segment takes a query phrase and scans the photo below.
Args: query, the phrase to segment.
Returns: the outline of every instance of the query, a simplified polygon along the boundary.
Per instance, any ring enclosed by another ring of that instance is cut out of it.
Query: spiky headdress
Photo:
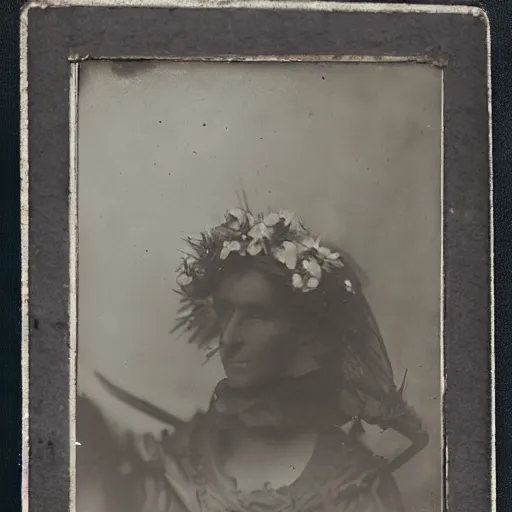
[[[177,280],[181,302],[176,329],[184,329],[189,332],[192,341],[196,341],[203,345],[216,335],[215,326],[210,306],[210,299],[215,283],[213,279],[231,257],[265,257],[275,264],[281,266],[291,289],[298,293],[313,292],[321,288],[327,274],[335,276],[347,296],[356,293],[356,285],[340,253],[320,245],[320,239],[314,236],[294,214],[286,211],[273,212],[255,215],[247,208],[234,208],[227,212],[221,224],[210,230],[202,233],[198,238],[186,238],[188,248],[180,263]]]
[[[328,350],[340,348],[341,358],[331,356],[329,364],[339,367],[335,371],[343,380],[342,409],[353,409],[352,415],[381,419],[410,414],[402,398],[406,376],[398,389],[395,385],[392,367],[379,328],[363,292],[354,264],[348,256],[324,246],[295,215],[285,211],[254,215],[247,206],[229,210],[219,225],[195,238],[186,238],[188,247],[179,266],[177,279],[181,303],[174,331],[181,330],[188,334],[189,341],[210,349],[206,360],[218,350],[209,343],[217,338],[219,333],[211,298],[217,283],[219,272],[233,258],[250,258],[257,257],[270,263],[273,269],[279,269],[284,280],[294,293],[301,294],[307,303],[305,316],[310,316],[310,305],[314,304],[325,312],[322,323],[337,322],[342,325],[342,332],[331,332]]]

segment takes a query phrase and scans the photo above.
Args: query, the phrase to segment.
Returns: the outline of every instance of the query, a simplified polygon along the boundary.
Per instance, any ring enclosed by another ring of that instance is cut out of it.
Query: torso
[[[389,475],[377,488],[369,489],[363,485],[364,478],[376,469],[379,462],[368,450],[351,440],[337,426],[330,426],[314,433],[310,431],[301,433],[280,446],[264,447],[263,439],[255,442],[243,434],[236,434],[230,443],[232,455],[224,458],[226,438],[231,438],[233,432],[219,431],[210,424],[207,416],[198,426],[190,441],[190,458],[193,470],[190,476],[197,486],[195,493],[199,507],[198,512],[402,512],[401,499],[394,480]]]
[[[298,479],[305,469],[312,457],[316,447],[318,437],[315,432],[307,430],[291,432],[277,438],[260,430],[239,428],[231,432],[225,451],[222,455],[222,468],[226,474],[236,479],[238,489],[247,492],[262,488],[267,484],[276,489],[288,486]]]
[[[400,495],[392,477],[384,471],[378,485],[369,488],[365,479],[382,467],[380,461],[354,438],[347,436],[340,427],[343,423],[334,401],[315,400],[315,393],[307,398],[301,390],[292,389],[294,396],[301,395],[300,407],[285,410],[281,416],[280,402],[271,396],[269,401],[237,405],[236,400],[224,400],[215,393],[209,411],[196,417],[192,422],[182,425],[174,434],[155,441],[160,447],[155,451],[157,459],[148,464],[135,461],[136,468],[127,484],[130,492],[135,482],[144,482],[147,477],[160,479],[163,484],[158,486],[171,496],[163,508],[134,504],[133,512],[403,512]],[[288,429],[288,435],[277,437],[268,433],[277,426],[278,430]],[[288,395],[281,393],[285,403]],[[279,422],[280,417],[291,421]]]

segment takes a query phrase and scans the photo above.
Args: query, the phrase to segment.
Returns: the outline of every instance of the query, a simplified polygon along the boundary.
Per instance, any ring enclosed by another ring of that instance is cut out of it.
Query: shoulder
[[[306,497],[310,495],[312,491],[333,501],[333,510],[343,510],[355,500],[363,510],[381,510],[385,512],[403,512],[402,501],[398,487],[394,478],[385,468],[386,462],[372,453],[353,436],[349,436],[337,427],[328,429],[319,437],[317,451],[310,463],[309,468],[297,482],[301,482],[299,489],[300,494]]]

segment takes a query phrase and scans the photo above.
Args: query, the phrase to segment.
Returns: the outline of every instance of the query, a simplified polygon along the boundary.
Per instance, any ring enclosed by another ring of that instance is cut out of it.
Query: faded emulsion
[[[441,71],[437,66],[411,62],[270,62],[263,60],[247,62],[84,62],[80,63],[78,162],[79,245],[77,455],[77,512],[95,508],[99,512],[300,511],[438,511],[442,500],[440,333],[441,209]]]

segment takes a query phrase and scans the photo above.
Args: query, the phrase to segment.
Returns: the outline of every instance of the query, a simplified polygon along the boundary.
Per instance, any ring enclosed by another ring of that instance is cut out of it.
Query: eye
[[[219,318],[228,318],[232,315],[233,311],[233,309],[232,305],[227,302],[223,301],[219,301],[219,302],[214,303],[214,307],[215,313]]]

